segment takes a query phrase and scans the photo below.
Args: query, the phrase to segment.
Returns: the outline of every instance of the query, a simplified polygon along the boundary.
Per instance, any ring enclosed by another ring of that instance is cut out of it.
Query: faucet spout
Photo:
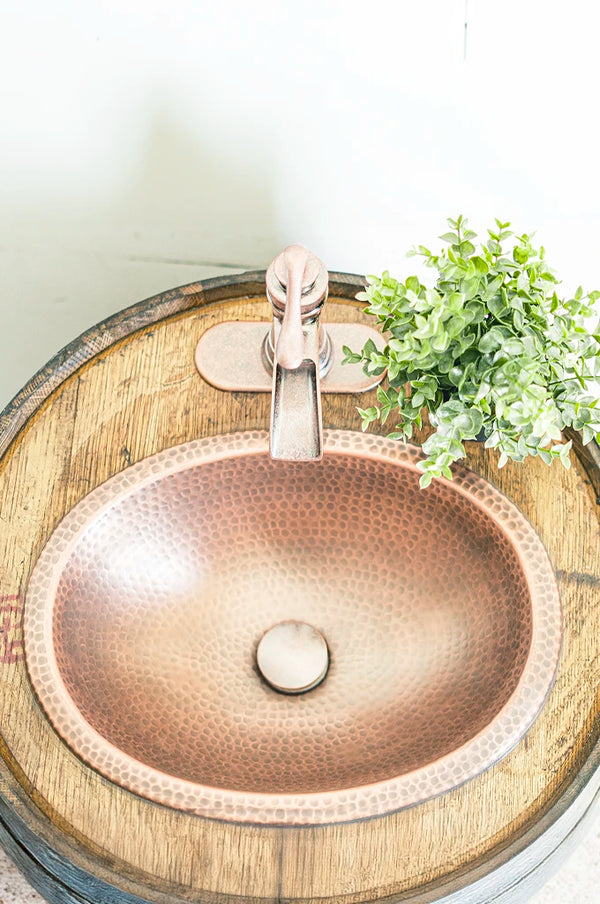
[[[272,361],[273,378],[272,387],[270,449],[272,458],[286,460],[318,460],[322,458],[322,426],[320,376],[329,343],[319,323],[319,316],[327,295],[328,275],[322,262],[301,245],[292,245],[285,249],[272,263],[267,272],[267,295],[272,305],[274,314],[272,331],[266,342],[271,348],[265,350],[265,357]]]

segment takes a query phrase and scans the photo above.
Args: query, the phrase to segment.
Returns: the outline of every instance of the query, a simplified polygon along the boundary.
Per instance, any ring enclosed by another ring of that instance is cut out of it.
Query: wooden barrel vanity
[[[532,459],[497,470],[495,455],[478,444],[468,444],[467,464],[513,501],[533,525],[548,552],[560,590],[564,621],[562,650],[556,680],[538,719],[514,749],[488,770],[444,795],[384,816],[320,826],[264,826],[210,819],[146,800],[107,780],[73,753],[52,728],[33,692],[24,660],[22,627],[25,593],[32,568],[55,527],[75,504],[103,482],[142,459],[190,440],[238,431],[269,429],[269,393],[223,392],[201,380],[193,360],[199,337],[214,324],[230,320],[269,321],[262,271],[184,286],[138,304],[95,327],[67,347],[23,389],[0,419],[0,842],[48,901],[87,904],[175,904],[179,902],[242,904],[355,904],[378,901],[471,902],[521,900],[541,879],[554,854],[572,842],[600,786],[600,453],[575,441],[570,471]],[[346,274],[332,274],[325,322],[370,322],[354,298],[363,280]],[[323,395],[324,427],[360,430],[356,404],[367,407],[369,396]]]

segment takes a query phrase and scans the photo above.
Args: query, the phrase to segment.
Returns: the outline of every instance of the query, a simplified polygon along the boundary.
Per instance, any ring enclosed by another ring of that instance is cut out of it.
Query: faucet
[[[303,246],[295,244],[289,246],[273,260],[267,271],[266,278],[267,297],[273,309],[273,323],[262,344],[263,363],[272,371],[270,454],[273,459],[304,461],[322,459],[323,451],[320,379],[326,374],[332,363],[331,342],[319,319],[328,291],[328,273],[323,263]]]
[[[271,392],[270,455],[275,459],[298,461],[320,460],[323,456],[321,393],[354,394],[369,391],[378,385],[384,375],[364,373],[360,364],[343,365],[345,346],[362,349],[368,340],[379,348],[382,340],[379,331],[357,321],[354,311],[347,322],[336,318],[325,327],[320,322],[320,315],[329,292],[339,301],[354,304],[346,296],[347,288],[341,293],[334,276],[332,285],[325,265],[303,246],[295,244],[289,246],[273,260],[266,272],[266,293],[274,314],[270,321],[222,321],[206,329],[198,341],[195,352],[196,366],[202,378],[222,392]],[[364,285],[362,278],[356,277],[357,291]]]

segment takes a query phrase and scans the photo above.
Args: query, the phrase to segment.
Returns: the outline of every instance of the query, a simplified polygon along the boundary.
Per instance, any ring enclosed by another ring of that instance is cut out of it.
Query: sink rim
[[[424,801],[455,788],[497,763],[521,740],[541,710],[554,682],[562,641],[562,614],[555,574],[541,540],[528,520],[506,496],[477,474],[461,466],[454,467],[455,480],[442,482],[491,516],[490,492],[494,500],[493,523],[502,531],[517,554],[527,582],[533,614],[531,647],[514,693],[487,726],[465,743],[442,757],[412,771],[380,782],[340,790],[285,794],[235,791],[207,786],[174,777],[134,759],[104,739],[82,716],[65,687],[53,653],[52,634],[53,600],[60,575],[83,530],[113,503],[170,474],[213,461],[268,452],[268,434],[263,431],[247,431],[196,440],[171,448],[138,462],[106,481],[77,503],[55,529],[33,568],[26,594],[24,625],[25,657],[30,680],[51,725],[79,758],[113,782],[155,802],[211,818],[265,825],[312,825],[342,822],[387,814]],[[374,458],[414,470],[417,462],[424,457],[419,447],[352,430],[325,430],[325,453]],[[524,537],[534,552],[524,557],[521,547]],[[88,750],[103,752],[91,762]],[[493,735],[493,756],[485,752]]]

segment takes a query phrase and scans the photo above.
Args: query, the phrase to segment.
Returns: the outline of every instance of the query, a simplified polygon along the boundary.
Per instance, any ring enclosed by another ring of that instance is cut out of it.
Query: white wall
[[[537,232],[567,287],[600,285],[600,213],[597,46],[600,11],[588,1],[468,0],[467,54],[464,60],[465,0],[368,0],[255,1],[147,0],[33,0],[4,3],[1,8],[0,245],[0,403],[6,401],[61,345],[104,316],[153,293],[233,266],[262,268],[289,241],[303,241],[332,268],[369,273],[386,267],[406,275],[405,252],[413,242],[435,243],[447,217],[463,211],[481,229],[496,216],[511,219],[520,230]]]

